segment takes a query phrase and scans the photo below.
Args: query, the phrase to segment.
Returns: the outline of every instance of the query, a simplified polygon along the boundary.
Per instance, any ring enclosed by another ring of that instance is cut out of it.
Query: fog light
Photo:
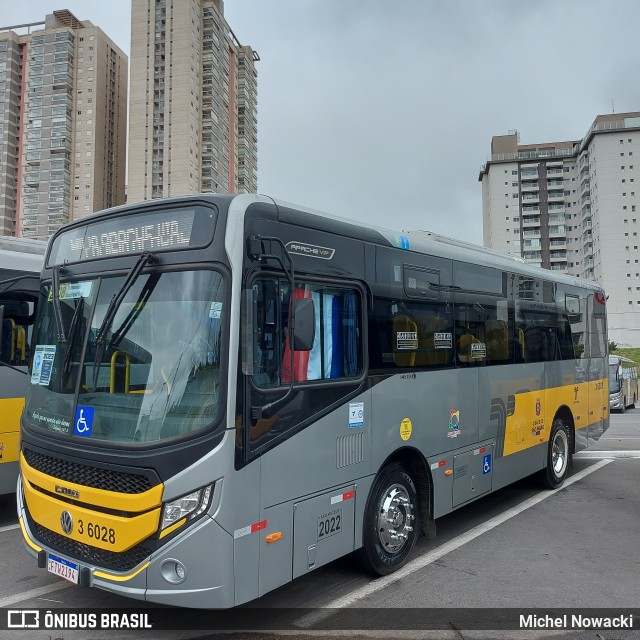
[[[186,578],[186,568],[180,561],[173,559],[168,559],[163,562],[161,566],[161,573],[164,579],[170,583],[175,584],[181,584]]]

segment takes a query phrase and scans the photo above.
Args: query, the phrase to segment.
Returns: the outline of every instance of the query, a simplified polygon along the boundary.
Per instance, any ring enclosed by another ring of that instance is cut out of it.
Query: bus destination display
[[[55,238],[48,261],[49,265],[95,259],[146,251],[173,250],[193,246],[192,240],[197,238],[196,243],[202,247],[204,238],[193,231],[197,212],[213,219],[215,215],[213,211],[202,208],[184,209],[159,211],[138,215],[120,216],[102,220],[62,233]]]

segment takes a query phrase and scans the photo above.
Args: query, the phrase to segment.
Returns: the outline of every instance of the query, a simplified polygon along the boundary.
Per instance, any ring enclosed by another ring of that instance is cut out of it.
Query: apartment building
[[[621,345],[640,346],[640,208],[640,192],[637,188],[640,182],[640,112],[598,115],[582,140],[521,145],[517,132],[492,138],[490,158],[480,171],[479,179],[482,183],[483,215],[483,240],[485,246],[523,258],[526,262],[598,282],[606,289],[610,339]]]
[[[245,193],[257,191],[257,53],[247,46],[242,46],[225,20],[222,0],[132,0],[130,122],[129,145],[128,200],[134,202],[155,198],[201,192],[222,192]]]
[[[97,27],[88,21],[81,21],[65,9],[46,16],[45,21],[0,28],[0,234],[45,239],[64,223],[102,209],[124,203],[125,193],[128,59],[125,54]]]

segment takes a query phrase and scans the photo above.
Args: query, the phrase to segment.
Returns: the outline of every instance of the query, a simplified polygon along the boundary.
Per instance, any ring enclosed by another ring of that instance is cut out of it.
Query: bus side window
[[[0,361],[17,366],[27,366],[30,355],[29,348],[29,339],[33,323],[33,303],[12,300],[3,302],[4,311],[2,325],[2,343],[0,347]]]
[[[303,283],[297,282],[293,297],[311,299],[313,303],[315,324],[314,341],[311,350],[293,350],[294,365],[293,378],[297,382],[357,377],[362,370],[362,351],[360,347],[360,294],[353,289],[314,283]],[[251,379],[257,386],[264,387],[290,384],[291,376],[291,351],[287,334],[290,299],[288,283],[271,279],[259,279],[253,285],[256,298],[257,327],[255,372]]]
[[[455,311],[456,321],[456,335],[457,365],[468,366],[478,366],[487,364],[486,328],[485,324],[487,317],[493,317],[495,312],[492,308],[477,304],[458,304]]]
[[[412,316],[403,308],[397,305],[393,305],[396,311],[393,316],[392,321],[392,343],[391,347],[393,355],[394,364],[398,367],[413,367],[416,362],[416,352],[418,348],[418,325]]]
[[[487,358],[489,362],[501,361],[505,361],[509,359],[509,342],[508,323],[502,320],[491,319],[486,321],[485,327],[487,350]]]
[[[354,377],[360,373],[362,360],[359,345],[360,339],[358,292],[351,289],[307,283],[299,286],[294,293],[295,297],[310,298],[313,302],[315,325],[314,341],[310,351],[294,351],[294,381],[324,380]],[[286,343],[282,363],[282,382],[286,384],[291,379],[290,364],[290,352]]]
[[[0,361],[4,363],[11,363],[12,355],[13,333],[13,324],[11,319],[3,319],[2,324],[2,341],[0,345]]]

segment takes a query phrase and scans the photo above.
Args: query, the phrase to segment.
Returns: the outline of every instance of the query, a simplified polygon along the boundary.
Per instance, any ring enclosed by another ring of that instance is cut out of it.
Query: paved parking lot
[[[482,609],[562,607],[571,610],[606,608],[629,610],[640,607],[640,408],[611,416],[611,427],[596,446],[575,456],[570,482],[558,492],[543,492],[533,479],[526,479],[439,520],[437,541],[420,540],[413,561],[400,576],[373,580],[362,572],[352,558],[344,558],[299,579],[250,604],[250,609],[276,608],[278,617],[288,629],[317,636],[305,613],[294,608],[344,607],[356,610],[365,629],[376,614],[388,630],[359,632],[360,637],[398,637],[398,633],[387,628],[396,624],[406,638],[534,638],[551,637],[550,631],[491,632],[459,630],[419,631],[405,624],[412,608]],[[95,590],[75,587],[39,570],[23,550],[12,497],[0,499],[0,607],[67,609],[98,607],[127,607],[142,611],[150,610],[147,605]],[[56,636],[46,632],[0,634],[0,638],[112,638],[140,636],[140,632],[85,632],[63,631]],[[591,638],[598,640],[640,638],[638,631],[589,631],[576,634],[554,633],[553,637]],[[210,629],[221,614],[188,611],[188,620]],[[155,631],[147,637],[192,638],[207,636],[207,631]],[[320,619],[330,623],[336,609],[320,610]],[[329,637],[337,637],[336,630],[327,632]]]

